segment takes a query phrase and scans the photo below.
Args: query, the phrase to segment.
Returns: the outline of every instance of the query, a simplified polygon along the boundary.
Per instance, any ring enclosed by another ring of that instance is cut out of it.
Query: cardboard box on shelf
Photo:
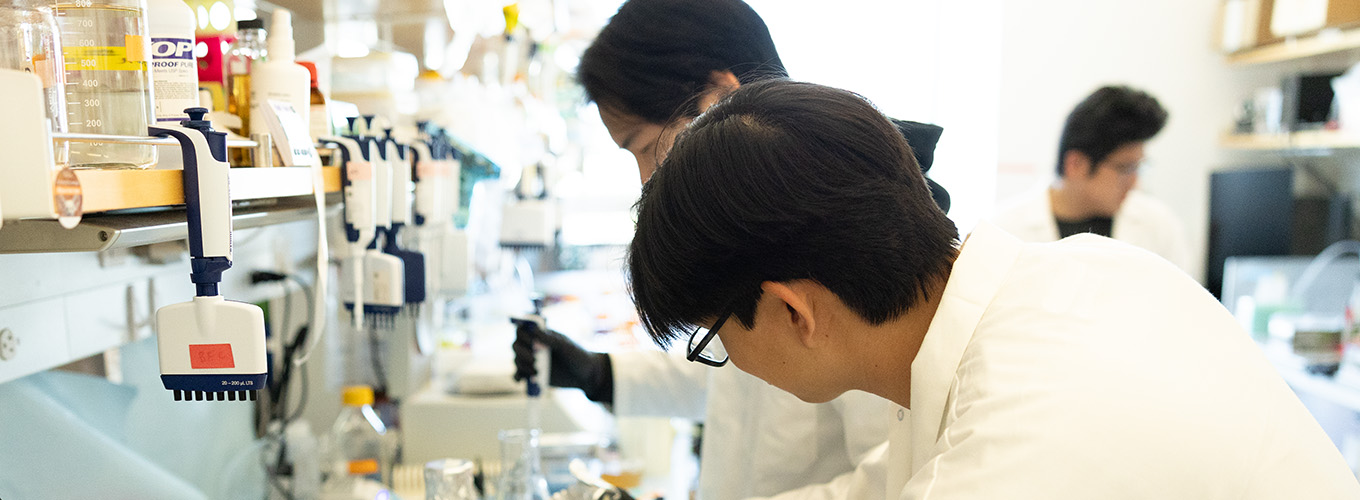
[[[1271,10],[1270,30],[1273,36],[1282,37],[1305,35],[1327,28],[1341,28],[1360,25],[1360,0],[1275,0]]]

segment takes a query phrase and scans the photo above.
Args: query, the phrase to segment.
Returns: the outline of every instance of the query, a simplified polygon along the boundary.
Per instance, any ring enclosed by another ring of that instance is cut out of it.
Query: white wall
[[[890,117],[937,124],[944,128],[930,176],[949,190],[953,201],[950,216],[965,232],[991,211],[994,198],[998,108],[1002,22],[1001,0],[964,2],[860,0],[746,0],[766,21],[779,53],[792,78],[847,89],[864,95]]]
[[[1073,105],[1101,84],[1122,83],[1141,88],[1158,97],[1171,114],[1167,127],[1148,145],[1147,155],[1152,164],[1139,181],[1142,189],[1168,203],[1184,221],[1195,262],[1191,275],[1202,279],[1207,234],[1208,178],[1210,169],[1223,161],[1217,146],[1218,134],[1228,127],[1234,104],[1240,97],[1233,71],[1212,44],[1218,3],[1213,0],[1147,0],[1140,2],[1073,0],[1025,0],[1006,3],[1002,41],[998,198],[1004,198],[1051,179],[1062,122]]]

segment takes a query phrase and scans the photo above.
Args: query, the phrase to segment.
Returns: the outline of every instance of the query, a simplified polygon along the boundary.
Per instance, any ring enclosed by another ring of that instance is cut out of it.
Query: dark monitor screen
[[[1228,256],[1258,256],[1289,255],[1294,207],[1292,169],[1281,168],[1216,172],[1211,175],[1207,274],[1209,290],[1217,297],[1221,294],[1224,264]]]

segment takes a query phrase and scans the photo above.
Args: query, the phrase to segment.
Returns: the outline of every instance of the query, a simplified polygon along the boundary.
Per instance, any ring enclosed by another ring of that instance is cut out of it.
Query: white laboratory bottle
[[[291,22],[291,11],[279,9],[273,12],[269,36],[267,40],[268,56],[265,62],[254,64],[251,68],[249,133],[267,133],[268,129],[263,118],[270,100],[290,103],[304,124],[309,124],[310,108],[310,75],[306,68],[297,64]]]
[[[173,125],[189,118],[184,109],[198,106],[199,102],[196,60],[193,53],[195,45],[195,19],[193,11],[183,0],[148,0],[148,30],[150,35],[153,114],[156,125]],[[182,169],[182,159],[179,147],[159,146],[157,168],[164,169]]]
[[[342,393],[342,409],[331,431],[325,482],[323,488],[329,498],[342,498],[355,491],[357,480],[366,479],[378,484],[381,480],[381,471],[385,468],[384,439],[387,429],[371,406],[374,399],[372,389],[367,386],[348,386]]]
[[[193,53],[195,45],[195,19],[193,11],[183,0],[148,0],[148,20],[151,43],[151,73],[153,85],[154,115],[156,123],[176,124],[189,118],[184,110],[198,105],[198,85],[196,61]]]

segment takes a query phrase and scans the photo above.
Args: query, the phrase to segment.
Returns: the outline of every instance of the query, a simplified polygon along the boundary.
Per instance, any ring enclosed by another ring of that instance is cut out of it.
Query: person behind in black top
[[[1144,144],[1161,131],[1167,121],[1168,113],[1155,98],[1145,92],[1124,86],[1106,86],[1097,90],[1078,104],[1068,116],[1060,138],[1057,165],[1058,178],[1050,191],[1052,210],[1061,238],[1088,231],[1111,238],[1114,218],[1128,194],[1137,183],[1139,171],[1144,159]]]

